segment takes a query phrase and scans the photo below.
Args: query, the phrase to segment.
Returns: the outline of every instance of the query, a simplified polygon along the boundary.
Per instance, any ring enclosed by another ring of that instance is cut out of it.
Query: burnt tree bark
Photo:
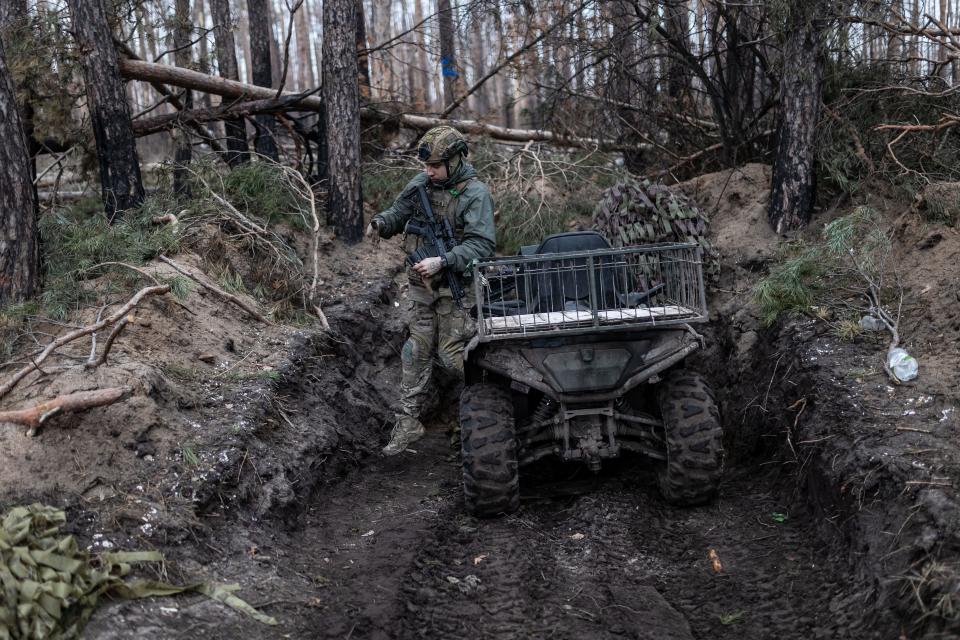
[[[131,114],[119,72],[117,56],[102,0],[67,0],[84,77],[86,95],[97,151],[103,200],[106,214],[111,221],[123,212],[142,203],[144,195],[138,156],[131,124]]]
[[[24,301],[36,292],[39,281],[39,247],[35,198],[26,139],[16,102],[14,85],[6,64],[2,43],[0,43],[0,305]]]
[[[271,62],[271,30],[270,12],[266,0],[247,0],[251,64],[253,84],[264,87],[272,87],[273,76]],[[276,133],[275,118],[271,115],[258,115],[255,120],[257,130],[254,142],[256,152],[278,162],[279,156],[275,137]]]
[[[362,239],[363,214],[360,175],[360,116],[356,38],[356,14],[358,2],[354,0],[326,0],[323,4],[323,93],[325,125],[327,136],[329,186],[328,191],[328,219],[333,225],[338,236],[346,242],[355,243]]]
[[[795,3],[791,5],[787,27],[787,38],[783,52],[784,60],[789,61],[784,67],[780,88],[780,107],[777,149],[772,174],[772,183],[768,211],[768,222],[778,234],[797,229],[809,222],[815,199],[815,135],[820,113],[826,57],[824,41],[828,0],[818,0],[811,3]]]
[[[190,0],[176,0],[175,7],[173,37],[175,52],[174,56],[176,65],[183,68],[191,68],[192,62],[191,31],[191,15]],[[173,184],[174,192],[181,195],[189,196],[189,179],[188,166],[192,160],[192,142],[187,127],[181,127],[173,130],[175,144],[173,178]],[[194,99],[193,92],[189,89],[183,89],[181,100],[185,110],[190,111],[193,107]]]
[[[14,86],[20,97],[19,105],[22,124],[30,158],[31,178],[35,179],[37,174],[36,165],[36,158],[42,147],[35,139],[34,112],[33,105],[38,98],[31,82],[27,81]],[[22,38],[31,27],[31,18],[26,0],[0,0],[0,39],[7,38]],[[37,189],[35,184],[33,188],[35,203],[37,200]]]
[[[239,76],[235,42],[229,0],[211,0],[211,7],[214,26],[215,52],[221,77],[238,82]],[[224,121],[227,150],[226,159],[229,165],[234,167],[249,161],[249,149],[246,136],[246,126],[243,117],[229,119]]]

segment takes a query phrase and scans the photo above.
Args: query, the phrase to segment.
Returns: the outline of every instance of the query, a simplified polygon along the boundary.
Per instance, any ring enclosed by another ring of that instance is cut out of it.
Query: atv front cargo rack
[[[699,245],[674,243],[620,248],[493,258],[480,261],[474,266],[473,279],[479,340],[484,341],[523,337],[622,330],[626,327],[647,328],[707,321],[707,312],[701,253]]]

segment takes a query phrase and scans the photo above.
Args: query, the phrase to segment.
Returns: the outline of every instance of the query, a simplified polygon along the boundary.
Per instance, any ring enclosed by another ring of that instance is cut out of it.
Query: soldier
[[[458,244],[444,256],[425,258],[407,270],[410,286],[408,291],[409,335],[401,354],[400,410],[388,444],[382,451],[387,457],[398,454],[424,435],[425,429],[420,419],[428,393],[434,360],[446,371],[458,377],[463,376],[463,348],[476,329],[468,312],[456,306],[447,283],[444,270],[451,270],[462,280],[470,277],[469,268],[472,260],[492,256],[496,248],[493,203],[486,185],[477,178],[475,170],[466,160],[468,149],[465,139],[455,128],[440,126],[428,131],[419,142],[418,155],[425,169],[410,181],[391,207],[373,217],[365,235],[375,242],[404,232],[407,222],[421,214],[415,204],[417,186],[424,186],[437,220],[446,217],[454,230]],[[404,235],[405,250],[409,253],[419,248],[421,237]]]

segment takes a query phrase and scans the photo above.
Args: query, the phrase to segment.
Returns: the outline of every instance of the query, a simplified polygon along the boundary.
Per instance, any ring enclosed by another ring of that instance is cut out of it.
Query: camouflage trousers
[[[402,372],[400,394],[401,417],[406,416],[419,419],[429,396],[431,380],[435,363],[450,376],[463,378],[463,354],[464,348],[475,332],[475,324],[467,312],[458,308],[446,287],[432,291],[416,286],[410,287],[408,306],[409,337],[403,346],[401,354]]]

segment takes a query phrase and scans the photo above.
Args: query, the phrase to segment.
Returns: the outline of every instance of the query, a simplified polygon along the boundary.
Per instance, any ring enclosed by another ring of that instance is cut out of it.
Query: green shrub
[[[753,296],[760,308],[763,321],[767,324],[772,324],[782,313],[805,312],[814,304],[816,297],[816,289],[824,268],[816,250],[806,249],[798,252],[774,267],[769,274],[756,285]]]
[[[836,219],[824,227],[819,242],[813,244],[788,246],[783,259],[754,288],[753,299],[759,305],[764,323],[773,323],[781,314],[795,312],[806,313],[817,307],[828,316],[836,318],[838,331],[842,337],[851,333],[848,323],[858,319],[861,313],[875,313],[878,307],[885,305],[892,292],[889,280],[891,244],[888,235],[881,229],[878,214],[870,207],[859,207],[851,213]]]
[[[304,220],[301,216],[302,204],[297,196],[289,187],[280,168],[268,162],[252,162],[234,168],[223,177],[223,195],[240,211],[256,219],[272,223],[291,218],[298,228],[304,228]]]
[[[126,216],[110,225],[98,203],[82,202],[73,208],[55,210],[41,217],[40,226],[44,279],[41,297],[42,311],[54,319],[62,319],[81,302],[92,297],[94,292],[82,285],[83,281],[109,273],[110,277],[104,285],[116,291],[120,286],[131,286],[142,278],[137,272],[115,265],[96,266],[107,262],[128,264],[137,266],[162,253],[173,251],[179,242],[171,226],[153,224],[151,218],[165,208],[161,195],[158,200],[149,199],[140,209],[126,212]]]

